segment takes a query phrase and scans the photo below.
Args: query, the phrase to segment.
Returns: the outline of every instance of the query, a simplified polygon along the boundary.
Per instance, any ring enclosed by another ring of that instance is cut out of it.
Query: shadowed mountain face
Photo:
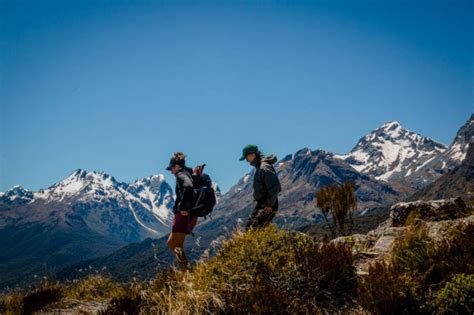
[[[117,182],[114,178],[101,172],[88,172],[77,170],[64,180],[46,189],[34,193],[17,186],[0,195],[0,259],[2,263],[0,271],[1,287],[31,282],[35,274],[44,275],[64,266],[81,260],[104,255],[132,242],[140,241],[150,237],[160,237],[168,231],[170,222],[170,209],[173,205],[172,191],[162,175],[152,176],[129,184]]]

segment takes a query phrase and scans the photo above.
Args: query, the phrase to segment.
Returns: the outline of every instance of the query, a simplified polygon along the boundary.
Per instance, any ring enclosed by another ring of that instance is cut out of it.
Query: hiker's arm
[[[173,213],[177,213],[179,210],[178,211],[178,206],[181,200],[180,195],[178,182],[178,178],[176,184],[175,188],[176,196],[176,198],[173,207]]]
[[[193,185],[189,177],[183,174],[180,174],[177,178],[180,182],[180,187],[182,187],[182,194],[180,202],[178,205],[178,210],[181,211],[189,211],[191,207],[191,205],[193,198]]]
[[[273,167],[265,167],[262,171],[263,178],[265,185],[267,189],[267,197],[265,201],[264,206],[268,207],[272,207],[274,206],[278,196],[278,194],[281,190],[281,186],[275,170]]]

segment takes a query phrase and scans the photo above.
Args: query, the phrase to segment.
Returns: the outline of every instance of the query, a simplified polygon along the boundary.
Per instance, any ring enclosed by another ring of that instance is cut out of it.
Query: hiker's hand
[[[188,216],[189,212],[188,214],[188,211],[180,211],[180,214],[184,216]]]
[[[266,214],[270,214],[273,210],[272,207],[268,206],[266,206],[265,208],[264,206],[264,211]]]

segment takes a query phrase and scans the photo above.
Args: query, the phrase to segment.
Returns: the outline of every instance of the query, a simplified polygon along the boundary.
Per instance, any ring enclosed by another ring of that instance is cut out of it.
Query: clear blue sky
[[[266,1],[230,2],[165,1],[0,1],[0,192],[18,183],[30,190],[45,188],[62,179],[78,168],[106,171],[120,181],[129,182],[152,174],[163,173],[173,183],[165,168],[171,154],[178,149],[187,153],[190,164],[207,162],[209,172],[225,191],[251,168],[238,160],[243,145],[256,143],[267,153],[276,153],[280,158],[305,146],[343,153],[349,151],[361,136],[387,121],[397,120],[407,128],[447,144],[451,143],[456,132],[474,110],[474,8],[473,1],[330,1],[326,2]]]

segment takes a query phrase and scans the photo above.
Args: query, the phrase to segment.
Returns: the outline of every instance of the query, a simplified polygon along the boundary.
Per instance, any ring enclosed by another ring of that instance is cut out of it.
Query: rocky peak
[[[0,197],[0,201],[1,201],[8,204],[22,204],[30,202],[33,198],[33,194],[32,192],[27,190],[21,186],[19,185],[15,185],[7,191],[6,192],[1,194]]]

